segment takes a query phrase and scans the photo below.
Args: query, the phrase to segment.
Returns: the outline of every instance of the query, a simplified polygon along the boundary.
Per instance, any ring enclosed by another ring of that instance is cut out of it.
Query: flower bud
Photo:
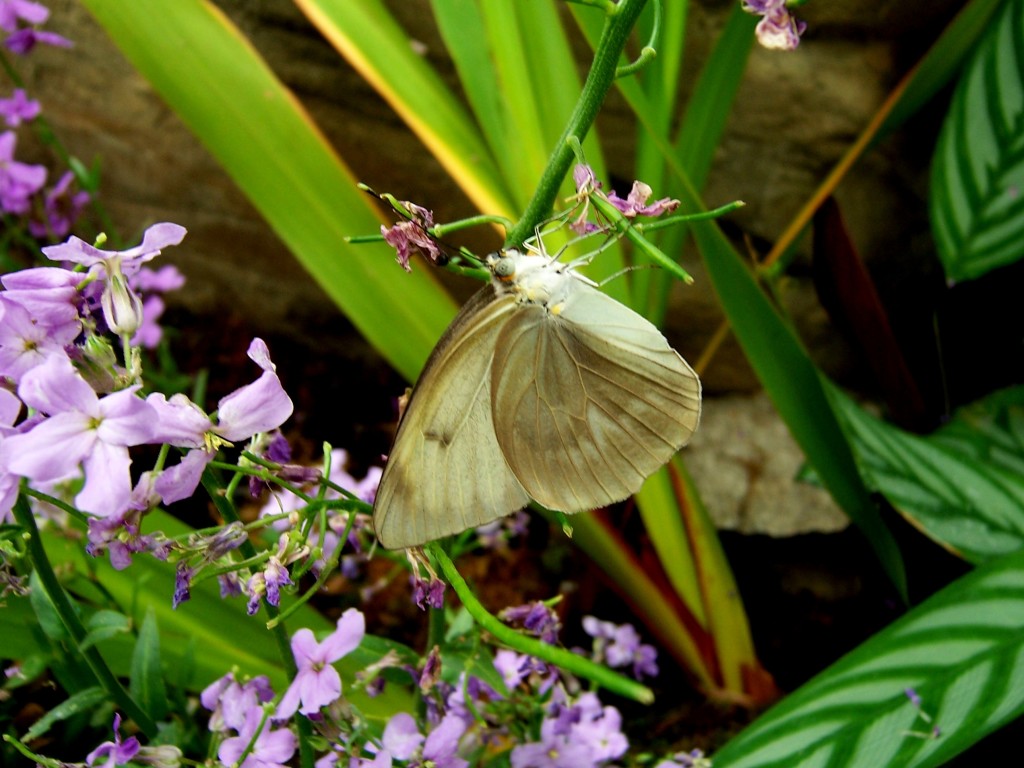
[[[143,307],[140,298],[131,290],[123,273],[118,272],[109,277],[101,297],[101,304],[104,316],[109,329],[118,336],[131,338],[142,324],[143,318]]]

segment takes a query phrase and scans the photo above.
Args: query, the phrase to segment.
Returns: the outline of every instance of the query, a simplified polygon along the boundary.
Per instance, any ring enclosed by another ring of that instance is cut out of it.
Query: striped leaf
[[[1014,262],[1024,254],[1024,74],[1024,0],[1007,0],[965,71],[956,90],[934,157],[930,200],[932,224],[938,250],[949,280],[974,279],[996,268]]]
[[[1024,547],[1024,475],[1020,474],[1024,453],[1024,388],[1017,388],[961,411],[948,426],[928,437],[916,436],[870,416],[845,396],[834,391],[834,400],[843,416],[869,484],[882,493],[903,514],[935,540],[975,564]]]
[[[1024,550],[984,566],[955,582],[871,639],[777,705],[714,756],[714,768],[798,768],[802,766],[856,768],[922,768],[942,765],[972,744],[1024,712],[1024,580]],[[911,690],[920,703],[913,702],[906,689]]]

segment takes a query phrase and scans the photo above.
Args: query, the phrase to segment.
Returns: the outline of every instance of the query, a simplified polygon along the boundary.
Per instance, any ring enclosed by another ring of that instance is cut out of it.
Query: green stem
[[[202,474],[202,484],[225,522],[242,522],[225,489],[208,466]],[[292,681],[299,671],[290,646],[290,641],[285,625],[277,622],[270,630],[277,646],[286,675]],[[312,726],[308,719],[302,716],[294,718],[297,727],[300,752],[300,763],[303,768],[312,768],[315,760],[311,742]],[[258,553],[250,540],[246,539],[239,547],[240,553],[247,559],[256,557]],[[264,605],[272,622],[279,617],[279,610],[264,600]]]
[[[534,195],[519,221],[507,234],[506,245],[519,245],[532,235],[535,226],[549,217],[560,186],[575,156],[568,142],[570,136],[584,137],[593,123],[607,93],[616,78],[617,63],[635,23],[648,0],[622,0],[608,16],[595,53],[595,57],[574,110],[550,158]]]
[[[588,659],[565,649],[546,644],[534,638],[526,636],[502,623],[479,602],[442,548],[432,542],[428,547],[430,554],[440,566],[443,573],[469,613],[480,626],[501,642],[518,651],[551,663],[575,675],[589,680],[617,694],[645,704],[654,703],[653,692],[647,687]]]
[[[156,738],[157,725],[123,687],[104,660],[95,644],[82,648],[87,636],[87,631],[59,582],[46,555],[35,519],[25,495],[20,494],[13,508],[15,520],[28,534],[28,551],[31,562],[47,596],[82,656],[99,682],[121,710],[136,723],[142,732],[150,739]]]

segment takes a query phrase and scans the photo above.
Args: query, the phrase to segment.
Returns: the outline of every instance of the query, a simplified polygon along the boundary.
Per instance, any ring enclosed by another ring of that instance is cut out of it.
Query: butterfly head
[[[511,249],[488,255],[487,264],[492,274],[495,287],[499,294],[513,294],[520,305],[539,305],[557,316],[573,288],[575,274],[565,265],[541,254],[525,253]]]

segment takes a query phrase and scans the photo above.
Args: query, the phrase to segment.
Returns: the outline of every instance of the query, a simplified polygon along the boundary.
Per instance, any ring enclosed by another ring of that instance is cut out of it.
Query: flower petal
[[[266,371],[257,381],[243,387],[228,395],[218,403],[218,425],[213,431],[230,441],[246,439],[259,432],[265,432],[278,427],[292,415],[293,403],[282,387],[279,379],[275,373]]]
[[[78,412],[93,415],[98,415],[97,405],[99,400],[96,394],[75,370],[69,360],[62,356],[52,356],[43,363],[25,373],[19,386],[18,393],[25,404],[42,412],[51,415],[67,412]]]
[[[339,619],[336,631],[326,638],[320,646],[323,659],[330,662],[338,660],[359,646],[365,634],[365,617],[358,609],[348,608]]]

